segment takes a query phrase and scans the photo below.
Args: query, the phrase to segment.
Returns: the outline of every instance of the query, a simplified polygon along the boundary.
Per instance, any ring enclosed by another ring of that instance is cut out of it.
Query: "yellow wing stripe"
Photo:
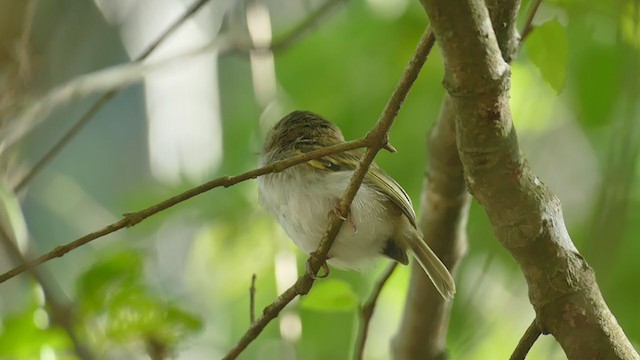
[[[382,193],[396,204],[407,217],[413,226],[417,228],[416,217],[411,200],[402,187],[392,178],[381,169],[374,162],[371,166],[366,176],[364,181],[374,189]],[[360,158],[361,152],[357,151],[351,151],[347,152],[334,154],[330,157],[311,160],[306,163],[314,168],[325,171],[347,171],[354,170]],[[304,152],[297,148],[296,154],[301,154]],[[310,147],[308,151],[314,150],[321,147]]]
[[[307,162],[309,165],[320,170],[326,171],[327,170],[328,170],[326,166],[321,162],[317,160],[311,160]]]

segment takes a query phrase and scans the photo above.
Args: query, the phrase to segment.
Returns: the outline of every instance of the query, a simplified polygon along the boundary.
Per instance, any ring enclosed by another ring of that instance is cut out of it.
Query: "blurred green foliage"
[[[185,339],[202,330],[203,325],[200,318],[165,300],[146,285],[143,272],[143,259],[138,252],[126,251],[100,257],[92,267],[78,277],[73,318],[82,334],[86,334],[86,342],[101,353],[109,354],[109,349],[115,346],[126,347],[139,342],[149,345],[161,344],[169,354]],[[36,285],[34,293],[38,294],[24,311],[4,317],[0,332],[0,356],[8,358],[31,358],[46,357],[42,351],[48,351],[64,358],[74,358],[68,355],[72,343],[69,335],[55,324],[50,324],[40,287]],[[52,316],[65,316],[54,312]]]
[[[57,294],[72,300],[79,337],[98,352],[116,358],[129,358],[160,342],[181,359],[219,358],[237,342],[249,325],[249,290],[252,275],[257,273],[256,314],[271,301],[304,269],[305,257],[258,205],[254,181],[223,189],[217,189],[172,208],[132,228],[90,244],[42,267],[55,281]],[[536,174],[561,198],[570,235],[596,272],[605,300],[633,343],[640,344],[640,318],[636,297],[640,225],[640,187],[637,180],[637,156],[626,156],[628,171],[613,174],[632,178],[630,190],[620,196],[623,205],[599,213],[599,199],[608,195],[605,176],[614,146],[626,133],[638,141],[639,94],[634,82],[639,79],[637,6],[630,0],[553,0],[542,4],[529,39],[512,66],[511,107],[521,146]],[[347,139],[362,137],[374,125],[428,21],[419,2],[358,0],[346,3],[298,42],[274,56],[278,94],[277,105],[266,109],[255,100],[251,63],[246,56],[226,55],[219,58],[218,69],[222,120],[223,162],[210,177],[236,174],[255,168],[264,133],[273,120],[270,110],[280,115],[296,108],[319,112],[339,125]],[[41,253],[108,224],[123,213],[144,208],[194,185],[191,180],[169,185],[154,178],[149,170],[143,87],[134,85],[109,103],[50,166],[35,179],[22,199],[22,207],[34,245]],[[469,251],[456,276],[459,291],[453,306],[448,343],[452,359],[506,359],[533,317],[526,286],[517,265],[495,239],[483,209],[474,203],[469,213]],[[358,324],[357,305],[366,299],[385,262],[363,274],[332,270],[330,279],[319,282],[307,297],[291,304],[242,354],[244,359],[346,359],[351,352]],[[45,89],[84,73],[128,60],[115,24],[106,22],[92,2],[40,0],[33,32],[36,61],[32,71],[36,89]],[[436,46],[391,130],[391,142],[398,150],[398,154],[380,153],[376,161],[408,191],[418,212],[426,158],[425,139],[429,127],[438,116],[442,95],[443,63]],[[60,328],[40,320],[46,308],[42,299],[34,299],[32,282],[25,275],[0,285],[0,358],[30,359],[52,351],[60,358],[73,358],[70,339]],[[407,267],[398,268],[381,294],[366,348],[366,359],[389,359],[389,344],[399,321],[408,282]],[[18,158],[32,164],[90,104],[85,98],[59,110],[19,148]],[[269,2],[275,34],[286,32],[310,10],[304,2],[281,3]],[[550,336],[538,340],[528,359],[563,359],[565,354]],[[606,228],[608,219],[623,217],[620,239],[592,238],[594,223]],[[222,31],[233,31],[231,16],[243,10],[244,2],[239,2]],[[404,5],[392,15],[378,4]],[[525,0],[518,23],[522,25],[531,2]]]
[[[142,256],[134,252],[121,252],[100,259],[87,271],[78,278],[76,304],[81,322],[87,327],[85,331],[90,334],[99,348],[108,348],[112,342],[118,344],[142,340],[162,344],[168,349],[174,349],[178,343],[202,328],[202,324],[199,318],[182,310],[178,306],[168,303],[147,287],[144,280]]]
[[[543,77],[553,88],[559,94],[564,86],[566,76],[567,54],[568,50],[566,34],[564,29],[560,23],[556,21],[549,21],[537,27],[526,41],[525,45],[527,49],[529,58],[540,70]]]
[[[29,293],[29,299],[20,311],[4,316],[0,325],[0,358],[5,359],[35,359],[40,357],[44,353],[58,353],[62,354],[72,346],[71,342],[67,335],[61,328],[48,326],[48,316],[44,306],[44,300],[41,292],[38,286],[32,286],[32,290]],[[70,359],[70,356],[63,356],[62,359]]]
[[[351,311],[358,307],[359,301],[358,296],[353,290],[350,284],[345,281],[333,279],[328,279],[327,281],[321,282],[314,286],[308,295],[303,298],[301,302],[301,309],[324,312],[330,312]]]

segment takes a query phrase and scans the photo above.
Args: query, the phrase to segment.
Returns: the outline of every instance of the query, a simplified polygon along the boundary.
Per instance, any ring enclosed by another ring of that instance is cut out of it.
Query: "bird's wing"
[[[413,210],[411,200],[404,190],[393,178],[388,175],[374,162],[365,176],[364,183],[384,195],[400,208],[403,213],[410,221],[413,226],[417,228],[415,211]],[[335,172],[342,171],[353,171],[361,159],[363,151],[356,149],[323,157],[318,159],[311,160],[306,163],[319,170]],[[315,150],[321,147],[307,147],[303,150],[299,150],[299,152],[307,152]]]
[[[365,179],[366,182],[375,189],[383,193],[397,205],[408,218],[413,226],[417,228],[415,211],[413,209],[411,200],[404,190],[393,178],[388,175],[380,168],[372,165]]]

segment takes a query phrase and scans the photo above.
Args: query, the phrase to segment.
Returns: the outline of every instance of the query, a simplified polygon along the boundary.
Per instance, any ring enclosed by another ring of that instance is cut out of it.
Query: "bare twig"
[[[90,108],[80,118],[44,156],[39,160],[35,164],[16,185],[15,191],[19,191],[66,146],[93,117],[100,109],[123,89],[119,87],[109,91],[96,100]],[[189,18],[201,9],[210,0],[199,0],[188,8],[186,12],[154,40],[146,50],[141,53],[133,62],[142,62],[167,38]]]
[[[279,52],[290,47],[292,45],[298,41],[305,35],[325,16],[337,5],[346,2],[346,0],[328,0],[317,9],[310,14],[298,24],[285,34],[277,39],[270,45],[268,49],[254,49],[257,50],[265,50],[273,52]]]
[[[99,98],[84,115],[80,118],[78,122],[71,127],[56,144],[39,159],[34,165],[18,182],[14,188],[14,192],[18,192],[24,188],[40,170],[46,166],[75,136],[93,117],[103,105],[110,101],[120,90],[111,90]]]
[[[11,125],[0,132],[0,137],[3,141],[1,150],[5,153],[19,142],[34,129],[47,119],[48,115],[55,109],[71,101],[97,93],[105,95],[95,103],[85,114],[87,121],[97,112],[99,108],[112,98],[105,96],[116,89],[122,89],[138,81],[151,72],[183,60],[193,58],[200,55],[216,52],[229,52],[233,45],[227,36],[218,36],[212,42],[177,55],[155,61],[135,62],[113,66],[83,75],[77,76],[65,83],[55,87],[39,98],[31,101],[29,106],[9,121]],[[16,187],[22,187],[32,175],[26,175]],[[66,136],[74,135],[80,128],[72,127]]]
[[[369,325],[378,299],[383,288],[393,273],[397,266],[398,262],[391,262],[378,279],[367,300],[362,306],[360,315],[361,317],[360,324],[360,328],[356,342],[356,345],[354,353],[354,359],[359,360],[363,359],[365,345],[368,335]]]
[[[280,295],[269,305],[263,310],[263,314],[254,321],[239,341],[222,359],[234,359],[259,335],[266,325],[278,315],[286,305],[290,303],[293,299],[299,295],[308,293],[314,280],[306,271],[293,285]]]
[[[1,283],[27,270],[57,257],[61,257],[67,253],[89,242],[124,228],[133,226],[147,218],[193,197],[220,186],[226,187],[273,172],[279,172],[294,165],[335,153],[367,146],[371,141],[367,138],[351,141],[328,147],[300,155],[240,174],[235,176],[218,178],[186,191],[140,211],[124,214],[124,218],[103,228],[82,237],[63,246],[59,246],[53,250],[27,263],[16,267],[0,276]]]
[[[198,0],[189,7],[181,17],[177,19],[177,20],[158,36],[158,38],[149,45],[147,49],[140,54],[138,56],[134,61],[138,62],[145,59],[156,50],[157,47],[163,42],[176,30],[187,20],[200,10],[201,8],[209,2],[209,0]]]
[[[348,212],[349,207],[377,152],[388,144],[388,132],[402,104],[434,44],[435,40],[431,30],[427,29],[420,40],[419,44],[402,77],[391,96],[375,126],[366,136],[368,148],[358,165],[347,188],[339,201],[336,211],[330,214],[328,227],[316,251],[312,253],[308,261],[312,274],[305,272],[298,280],[263,311],[263,315],[252,324],[239,341],[227,354],[223,359],[227,360],[236,358],[261,332],[271,320],[278,316],[281,310],[297,296],[307,294],[313,283],[315,275],[326,259],[329,250]]]
[[[250,310],[249,308],[250,321],[252,324],[255,320],[255,303],[256,285],[255,287],[257,275],[254,273],[252,276],[250,290],[249,288],[250,300]]]
[[[542,0],[535,0],[532,5],[531,9],[523,27],[523,29],[520,36],[520,43],[522,44],[524,41],[530,34],[533,29],[533,21],[538,9],[542,2]]]
[[[126,84],[112,89],[105,93],[93,103],[89,109],[80,118],[33,166],[17,183],[15,187],[15,191],[21,190],[74,138],[95,115],[99,110],[122,90]],[[287,48],[298,40],[312,27],[336,5],[342,2],[342,0],[328,0],[328,1],[304,19],[290,31],[286,33],[283,37],[275,41],[267,48],[259,49],[254,49],[251,44],[243,47],[237,46],[227,46],[220,50],[220,55],[238,53],[244,53],[252,50],[269,51],[281,51]],[[196,3],[179,19],[164,32],[142,53],[132,63],[139,63],[146,59],[167,37],[187,19],[198,11],[209,0],[201,0]],[[211,45],[205,45],[203,49],[209,48]],[[15,139],[10,143],[15,143],[20,139]],[[27,131],[21,136],[26,135]],[[7,147],[12,144],[6,144]],[[127,84],[131,82],[130,79]]]
[[[525,332],[510,357],[510,360],[524,360],[533,345],[541,334],[541,332],[537,324],[535,318]]]

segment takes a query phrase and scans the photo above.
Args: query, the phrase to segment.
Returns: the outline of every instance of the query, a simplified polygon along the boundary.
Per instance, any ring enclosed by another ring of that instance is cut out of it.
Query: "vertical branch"
[[[520,9],[521,0],[484,0],[488,10],[495,36],[503,58],[505,62],[510,63],[516,57],[520,42],[525,35],[521,36],[518,33],[516,21],[517,16]],[[530,28],[534,16],[538,8],[540,0],[534,0],[538,4],[533,6],[525,25],[525,31]]]
[[[443,101],[439,117],[430,132],[427,142],[428,168],[422,194],[422,212],[421,225],[425,240],[448,268],[455,274],[455,269],[466,252],[467,246],[466,228],[470,199],[466,189],[462,164],[459,158],[456,137],[455,119],[456,113],[451,99],[447,94]],[[444,302],[419,267],[414,264],[401,325],[393,341],[393,354],[395,359],[446,359],[446,341],[451,305]],[[486,4],[490,11],[492,22],[504,59],[508,61],[514,58],[518,47],[518,37],[515,22],[520,2],[511,0],[487,0]]]
[[[255,299],[256,289],[255,285],[257,277],[255,273],[252,276],[250,290],[249,288],[250,298],[250,307],[249,311],[250,317],[250,323],[256,322],[255,321]]]
[[[430,133],[428,143],[429,169],[423,189],[421,225],[425,241],[455,275],[455,268],[467,250],[467,240],[465,231],[470,200],[466,190],[461,164],[458,155],[455,138],[454,113],[450,100],[447,96],[444,100],[440,116]],[[451,304],[445,302],[419,266],[413,263],[410,284],[405,304],[405,308],[400,326],[392,344],[393,358],[398,359],[446,359],[445,343]]]
[[[508,250],[520,266],[528,285],[530,301],[536,313],[536,321],[542,333],[552,333],[562,347],[569,359],[586,359],[596,357],[604,359],[636,359],[640,358],[604,301],[596,282],[594,272],[573,244],[565,226],[560,201],[535,175],[527,164],[520,150],[509,107],[510,68],[501,55],[483,0],[463,0],[453,3],[446,0],[422,0],[426,9],[443,54],[445,69],[444,85],[451,98],[456,114],[456,136],[458,148],[469,190],[485,209],[499,242]]]

